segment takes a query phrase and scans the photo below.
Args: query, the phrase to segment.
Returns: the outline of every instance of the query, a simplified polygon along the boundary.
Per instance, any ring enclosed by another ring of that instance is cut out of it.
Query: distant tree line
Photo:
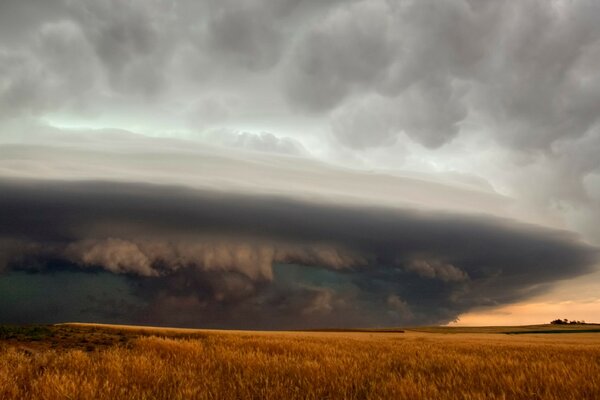
[[[569,320],[565,318],[566,319],[557,319],[550,322],[552,324],[560,325],[573,324],[585,324],[587,323],[583,320],[579,321],[579,320]]]

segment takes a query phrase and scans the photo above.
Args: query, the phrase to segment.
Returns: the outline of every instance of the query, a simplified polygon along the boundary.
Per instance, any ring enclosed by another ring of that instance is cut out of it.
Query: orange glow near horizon
[[[500,326],[523,325],[546,324],[555,319],[559,318],[561,319],[566,318],[570,320],[583,320],[587,322],[600,322],[600,299],[592,299],[588,301],[535,302],[529,303],[517,303],[500,307],[495,309],[478,310],[467,313],[460,316],[458,321],[448,324],[448,326]]]

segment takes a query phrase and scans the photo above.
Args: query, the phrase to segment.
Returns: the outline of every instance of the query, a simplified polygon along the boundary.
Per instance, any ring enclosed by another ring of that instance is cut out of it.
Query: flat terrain
[[[557,325],[547,324],[542,325],[508,326],[463,327],[449,327],[445,326],[423,327],[409,328],[411,331],[427,333],[489,333],[516,334],[547,334],[570,333],[600,333],[600,324],[561,324]]]
[[[385,330],[277,332],[225,331],[80,324],[64,324],[51,326],[0,327],[0,399],[295,399],[564,399],[600,399],[600,334],[598,325],[461,328],[433,327]]]

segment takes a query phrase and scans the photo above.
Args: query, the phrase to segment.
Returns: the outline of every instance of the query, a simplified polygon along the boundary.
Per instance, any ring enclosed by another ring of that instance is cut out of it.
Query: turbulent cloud
[[[173,323],[167,305],[184,303],[201,314],[190,313],[185,323],[225,326],[294,327],[314,325],[387,324],[411,322],[431,323],[451,320],[461,312],[480,305],[501,304],[528,296],[556,281],[590,271],[597,252],[568,234],[489,217],[396,209],[330,205],[295,201],[284,198],[207,192],[180,187],[100,182],[17,181],[2,182],[0,233],[8,247],[15,242],[5,267],[12,270],[51,272],[57,267],[93,272],[95,267],[117,274],[125,274],[147,309],[141,314],[126,315],[126,319]],[[336,312],[338,319],[328,320],[325,315]]]
[[[94,241],[86,240],[69,244],[65,250],[65,254],[67,258],[78,264],[85,265],[99,265],[112,272],[119,273],[132,273],[144,276],[152,276],[157,273],[152,270],[149,259],[139,248],[136,244],[120,239],[109,238],[101,241]]]
[[[360,3],[334,10],[307,33],[306,45],[294,51],[298,61],[293,65],[302,72],[292,72],[291,82],[297,82],[289,97],[309,107],[328,110],[341,104],[341,110],[333,121],[334,130],[340,139],[352,147],[384,146],[401,131],[426,146],[437,147],[457,136],[461,122],[481,123],[483,117],[486,130],[500,143],[513,147],[535,149],[546,148],[557,139],[582,137],[598,121],[596,112],[600,94],[591,66],[597,61],[600,32],[593,21],[600,15],[600,7],[593,2],[585,1],[545,3],[532,1],[509,3],[452,1],[443,3],[426,1],[397,3],[376,1]],[[354,132],[345,117],[353,114],[353,99],[345,105],[344,98],[366,96],[385,96],[380,106],[367,107],[359,121],[360,132]],[[364,119],[378,122],[365,125]]]
[[[134,239],[128,240],[110,238],[97,240],[89,239],[71,243],[64,250],[64,254],[69,261],[82,266],[99,266],[112,272],[146,276],[158,276],[168,274],[179,269],[191,267],[208,271],[234,271],[242,274],[253,280],[272,280],[273,276],[271,267],[275,263],[295,263],[307,265],[317,265],[328,268],[340,269],[367,264],[365,259],[350,252],[330,246],[318,245],[298,245],[263,243],[251,239],[241,240],[230,239],[216,240],[198,238],[192,239],[177,238],[170,242],[163,239],[147,240]],[[54,252],[62,252],[59,248]]]
[[[95,91],[99,72],[95,65],[95,55],[87,42],[79,25],[67,20],[43,24],[33,39],[32,49],[0,49],[0,67],[3,76],[0,82],[0,117],[13,117],[23,115],[38,115],[43,112],[59,110],[64,107],[84,109],[91,99],[87,96]]]
[[[413,317],[413,315],[408,304],[397,296],[395,295],[390,295],[387,299],[387,303],[391,309],[389,313],[397,319],[403,320],[409,322]]]
[[[325,2],[213,1],[62,1],[56,0],[51,10],[35,2],[41,11],[33,13],[30,2],[6,2],[4,16],[10,33],[19,39],[2,43],[0,98],[15,111],[33,109],[42,114],[56,110],[57,104],[79,104],[84,93],[91,107],[111,113],[106,101],[130,100],[122,105],[133,110],[150,99],[163,111],[178,119],[178,107],[188,108],[196,101],[197,93],[233,94],[243,99],[246,105],[240,115],[292,114],[305,110],[321,112],[320,122],[330,122],[335,139],[355,149],[390,145],[401,131],[416,142],[435,149],[459,136],[465,125],[480,127],[501,145],[522,149],[548,149],[556,140],[581,138],[598,124],[597,107],[600,101],[600,87],[595,70],[600,54],[600,30],[597,23],[600,5],[590,0],[544,2],[534,1],[511,2],[433,1],[329,1]],[[281,106],[264,108],[287,99],[293,107],[287,111]],[[9,16],[24,23],[19,31]]]
[[[150,2],[134,1],[125,3],[116,1],[97,2],[93,1],[71,2],[72,17],[81,27],[87,40],[94,50],[107,76],[110,87],[113,91],[137,95],[154,96],[161,92],[166,84],[167,76],[164,72],[168,64],[170,51],[169,40],[173,27],[168,25],[170,8],[167,2],[154,1]]]
[[[600,3],[592,0],[521,1],[423,0],[233,1],[193,0],[4,0],[0,2],[0,175],[3,179],[0,220],[0,267],[16,280],[49,276],[55,270],[57,286],[95,274],[132,290],[135,301],[125,295],[116,303],[137,321],[273,327],[446,321],[476,305],[504,303],[536,293],[555,281],[586,272],[594,250],[565,233],[524,225],[528,222],[576,231],[587,243],[600,244],[600,74]],[[110,301],[98,294],[85,305],[93,315],[110,315]],[[451,177],[475,176],[484,186]]]
[[[287,93],[291,99],[310,110],[329,109],[335,106],[356,86],[362,86],[370,84],[390,61],[393,56],[393,49],[391,43],[394,39],[390,34],[392,21],[388,16],[386,6],[379,2],[361,2],[332,9],[328,15],[318,20],[304,35],[294,50],[293,57],[290,63],[290,77],[288,82]]]
[[[376,95],[354,100],[337,109],[332,115],[331,124],[334,135],[345,145],[357,149],[390,145],[397,140],[399,133],[403,132],[416,141],[428,147],[436,148],[459,133],[459,124],[466,116],[467,110],[460,100],[461,94],[451,83],[436,79],[433,79],[412,86],[404,91],[404,95],[398,98],[388,98],[380,95]]]
[[[463,271],[451,264],[444,263],[436,260],[431,260],[415,259],[406,265],[406,270],[414,272],[423,277],[440,279],[444,281],[462,281],[468,279],[468,275]]]
[[[267,68],[273,65],[278,61],[282,47],[281,16],[277,12],[286,11],[284,6],[274,6],[265,1],[259,1],[255,0],[241,3],[236,1],[214,2],[210,6],[211,13],[206,25],[206,42],[211,49],[222,56],[228,58],[230,62],[252,69],[258,69]]]

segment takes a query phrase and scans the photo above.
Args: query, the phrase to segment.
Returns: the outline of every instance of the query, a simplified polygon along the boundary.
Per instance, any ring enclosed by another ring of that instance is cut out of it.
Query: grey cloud
[[[173,28],[168,23],[170,8],[167,2],[156,1],[151,3],[138,1],[129,2],[109,1],[100,2],[92,1],[72,2],[72,16],[80,25],[103,66],[112,89],[117,92],[154,96],[161,92],[167,83],[166,71],[170,54]]]
[[[529,206],[528,221],[535,213],[560,215],[566,226],[586,234],[586,240],[599,244],[598,155],[600,83],[597,67],[600,61],[600,5],[593,0],[504,2],[459,0],[441,1],[246,1],[141,1],[3,0],[0,11],[0,142],[20,142],[0,150],[0,174],[14,178],[95,179],[168,183],[251,193],[271,193],[334,202],[489,212],[499,215],[512,215],[505,209]],[[158,258],[147,254],[151,238],[136,238],[126,228],[123,235],[108,230],[98,237],[63,232],[56,241],[8,238],[1,257],[40,267],[40,261],[65,256],[65,248],[72,244],[69,263],[92,270],[97,262],[127,280],[133,265],[137,265],[140,282],[166,282],[166,276],[151,276]],[[404,144],[427,164],[452,155],[453,161],[438,168],[455,168],[483,175],[495,186],[519,198],[512,203],[490,191],[460,190],[454,185],[382,174],[338,169],[295,157],[292,163],[269,153],[300,154],[301,144],[313,154],[358,160],[392,169],[403,165],[395,152]],[[201,270],[207,293],[223,293],[235,286],[251,300],[244,311],[256,317],[262,305],[278,300],[297,311],[308,307],[312,284],[300,289],[290,284],[288,297],[271,288],[265,296],[261,285],[240,270]],[[116,129],[102,140],[84,132],[55,132],[52,138],[38,136],[35,118],[70,125],[115,127],[138,126],[154,135],[183,135],[211,138],[210,129],[233,133],[222,138],[229,150],[139,137]],[[403,278],[427,280],[427,288],[457,302],[481,283],[465,264],[441,253],[433,258],[465,272],[469,280],[447,280],[426,278],[385,256]],[[167,302],[198,311],[203,309],[216,319],[234,311],[211,308],[212,294],[203,299],[184,291],[180,294],[162,293]],[[349,247],[370,261],[382,252],[349,239],[344,231],[342,245],[327,243],[328,248],[345,255]],[[390,288],[357,283],[358,271],[337,274],[356,278],[342,296],[361,302],[363,290],[388,292]],[[426,316],[403,286],[394,288],[394,295],[406,302],[415,321]],[[307,246],[279,231],[283,244],[307,257]],[[499,155],[488,170],[468,153]],[[456,306],[432,313],[443,319],[456,314]],[[236,242],[222,241],[228,246],[259,243],[245,237]],[[339,312],[339,323],[353,319],[350,308]],[[383,275],[384,268],[373,268],[373,273],[386,282],[397,278]],[[277,316],[282,325],[294,323],[282,312]],[[330,144],[314,136],[331,131]],[[466,305],[484,302],[483,290],[478,300],[464,300]],[[257,154],[236,151],[230,147],[258,150]],[[382,295],[377,307],[392,307]],[[501,301],[492,287],[489,302]],[[515,290],[525,296],[533,285]],[[471,289],[465,293],[452,285],[465,285]],[[174,276],[187,277],[183,268],[174,272]],[[314,255],[305,263],[323,262]],[[333,300],[336,308],[351,307]],[[170,315],[166,306],[156,311]]]
[[[269,6],[268,2],[262,1],[253,1],[241,2],[232,1],[228,2],[214,2],[206,27],[206,41],[210,49],[225,57],[230,58],[230,62],[252,69],[260,69],[272,66],[279,60],[283,38],[280,25],[281,21],[273,11],[275,7]]]
[[[399,128],[406,132],[408,136],[428,147],[437,147],[454,137],[459,131],[459,123],[467,116],[467,109],[461,101],[460,90],[456,90],[448,81],[431,80],[422,82],[406,90],[398,105]]]
[[[597,243],[598,202],[587,194],[583,183],[598,171],[596,145],[599,130],[600,82],[595,71],[600,59],[600,30],[596,22],[600,15],[598,2],[584,1],[533,2],[471,2],[467,1],[379,3],[393,20],[392,32],[379,32],[378,44],[390,43],[389,38],[394,37],[390,51],[391,61],[375,63],[366,80],[338,73],[336,64],[327,65],[323,72],[303,75],[302,87],[315,91],[316,97],[289,95],[292,102],[304,102],[328,113],[333,136],[342,144],[354,150],[389,147],[397,152],[396,141],[410,139],[433,150],[461,136],[460,145],[481,143],[473,149],[492,150],[505,154],[504,160],[497,159],[488,176],[528,205],[531,214],[542,212],[557,215],[569,226],[585,234],[588,240]],[[346,78],[335,84],[344,90],[327,90],[334,100],[321,105],[319,90],[325,87],[330,75]],[[358,43],[342,37],[323,43],[333,49],[351,46],[357,55],[365,50]],[[298,55],[306,59],[321,57],[317,43],[313,52],[308,45],[298,50]],[[317,31],[328,30],[328,24],[323,20]],[[361,18],[358,14],[348,20],[352,23]],[[459,152],[457,158],[469,156]]]
[[[45,22],[60,19],[66,14],[67,7],[65,0],[30,0],[26,1],[18,0],[5,0],[0,3],[0,45],[20,43],[24,40],[29,38],[28,36],[35,27]]]
[[[321,266],[334,269],[340,269],[367,264],[366,259],[342,248],[319,244],[292,245],[292,244],[268,242],[249,238],[244,239],[228,238],[220,239],[199,237],[189,238],[180,238],[172,236],[172,242],[162,239],[131,239],[125,240],[111,237],[104,239],[88,239],[72,242],[64,248],[55,245],[51,252],[55,255],[59,255],[80,266],[99,266],[111,272],[145,276],[158,276],[168,274],[179,269],[191,267],[207,271],[234,271],[254,280],[272,280],[273,276],[271,267],[275,263],[295,263]]]
[[[231,115],[231,107],[229,103],[236,103],[235,99],[227,99],[220,96],[210,96],[197,100],[186,112],[186,114],[192,127],[197,128],[203,128],[216,123],[227,121]]]
[[[67,19],[41,25],[33,39],[34,43],[30,49],[12,49],[0,50],[0,69],[4,75],[0,82],[0,115],[6,118],[14,118],[20,116],[37,116],[49,111],[56,111],[66,108],[82,112],[95,101],[90,97],[95,95],[101,81],[100,71],[97,67],[94,53],[78,25]]]
[[[146,255],[142,252],[136,244],[122,239],[109,238],[99,241],[85,240],[69,244],[65,250],[65,254],[66,258],[80,265],[101,265],[110,272],[119,273],[132,273],[144,276],[153,276],[157,273],[151,268],[150,261]]]
[[[463,67],[469,68],[470,58],[482,57],[481,51],[466,48],[473,40],[465,40],[468,35],[482,29],[482,23],[477,24],[468,16],[469,10],[460,2],[437,3],[417,2],[405,4],[377,1],[359,3],[332,11],[330,17],[323,20],[307,34],[303,47],[297,49],[295,55],[297,59],[292,68],[290,98],[311,109],[330,109],[340,104],[347,97],[351,98],[334,114],[332,125],[334,133],[343,143],[355,148],[385,146],[394,142],[398,132],[405,131],[408,136],[429,147],[437,147],[455,136],[459,130],[457,124],[468,115],[460,91],[456,91],[454,82]],[[362,101],[365,95],[377,99],[357,108],[356,101]]]
[[[589,75],[590,67],[599,56],[595,50],[600,40],[600,30],[595,22],[600,14],[600,8],[596,2],[578,1],[571,4],[563,3],[549,8],[544,3],[526,2],[512,12],[503,21],[505,36],[500,43],[503,57],[488,70],[488,101],[493,103],[488,112],[500,125],[498,140],[518,147],[535,148],[546,148],[558,138],[581,137],[593,125],[597,123],[596,109],[600,99],[598,80]]]
[[[179,118],[179,108],[193,104],[199,92],[225,90],[243,99],[247,113],[263,113],[265,109],[251,108],[258,92],[280,105],[269,116],[283,112],[293,114],[302,109],[323,113],[313,119],[326,125],[329,118],[334,137],[354,150],[392,145],[400,132],[429,148],[436,148],[460,135],[463,125],[475,126],[486,136],[511,149],[548,150],[555,141],[580,138],[597,126],[600,84],[595,72],[600,54],[600,30],[597,23],[600,7],[595,1],[522,2],[420,1],[393,2],[385,1],[272,2],[261,0],[242,2],[140,1],[124,2],[106,1],[58,2],[55,7],[34,13],[26,12],[31,6],[11,1],[3,5],[9,14],[22,21],[29,31],[18,34],[20,40],[4,43],[0,63],[4,75],[0,91],[4,111],[34,110],[41,114],[55,110],[62,104],[81,104],[83,91],[86,102],[112,114],[106,99],[126,97],[133,109],[151,98],[174,120]],[[293,107],[282,112],[285,97]]]
[[[518,167],[513,172],[507,173],[505,178],[514,188],[514,193],[520,197],[522,203],[527,205],[531,210],[549,210],[553,212],[562,214],[569,227],[582,233],[589,242],[596,244],[600,243],[600,235],[597,228],[600,215],[598,214],[600,198],[598,190],[600,186],[597,178],[600,174],[600,162],[597,155],[600,150],[600,127],[595,127],[586,133],[582,138],[570,140],[561,140],[555,143],[550,151],[539,153],[529,157],[515,156],[510,160]],[[535,181],[535,185],[530,184]]]
[[[95,267],[124,276],[145,307],[145,312],[126,316],[130,321],[229,327],[285,327],[373,325],[445,322],[476,306],[502,304],[535,294],[557,281],[592,271],[598,251],[578,241],[573,235],[490,217],[384,208],[327,205],[273,197],[239,195],[193,190],[181,187],[99,182],[12,181],[2,181],[0,235],[11,250],[5,269],[41,272],[67,268],[93,273]],[[178,308],[179,317],[169,317]]]
[[[353,90],[366,86],[378,78],[378,74],[383,71],[393,56],[391,43],[394,39],[390,32],[392,22],[389,18],[385,4],[377,2],[360,2],[331,9],[328,15],[318,20],[304,35],[296,46],[289,64],[286,86],[288,96],[298,104],[310,110],[331,109]]]
[[[207,0],[206,5],[206,18],[202,21],[191,25],[191,31],[197,34],[192,36],[202,51],[207,51],[227,64],[237,68],[248,69],[252,71],[269,70],[278,64],[282,58],[286,56],[286,50],[294,40],[296,33],[304,30],[304,26],[308,21],[338,4],[343,8],[346,2],[342,0],[330,0],[315,2],[292,0],[271,1],[267,0],[252,0],[241,2],[233,0],[219,1]]]
[[[39,67],[29,54],[21,52],[2,51],[0,54],[0,72],[2,72],[2,78],[0,81],[0,114],[3,118],[24,112],[34,112],[38,109],[44,107],[45,100],[36,94],[36,89],[43,92],[43,89],[38,85],[41,72]]]
[[[416,272],[420,276],[433,279],[436,278],[445,281],[463,281],[468,279],[468,276],[465,272],[451,264],[445,263],[438,260],[431,260],[416,258],[408,263],[404,268],[408,271]]]
[[[326,202],[396,206],[429,209],[441,209],[465,212],[483,212],[501,216],[510,216],[510,200],[485,187],[451,179],[440,180],[428,175],[407,176],[339,168],[307,158],[281,156],[272,152],[240,152],[231,147],[227,148],[164,138],[150,138],[124,131],[108,130],[58,130],[27,125],[23,127],[9,129],[14,133],[13,144],[2,144],[0,154],[0,175],[10,178],[32,178],[78,180],[112,180],[161,184],[175,184],[204,189],[217,187],[224,191],[267,194],[277,193],[298,198],[319,199]],[[226,138],[225,145],[254,145],[257,141],[260,149],[264,150],[268,143],[263,143],[260,137],[250,136],[250,141],[240,140],[238,131],[215,131],[216,138],[209,139],[216,144]],[[278,138],[277,145],[266,148],[278,151],[289,149],[285,138]],[[518,215],[523,220],[527,215]]]
[[[306,307],[302,310],[302,314],[306,315],[315,314],[328,314],[332,312],[334,308],[333,301],[335,293],[332,289],[320,289],[318,288],[314,290],[314,295]]]
[[[230,86],[239,91],[241,86],[252,92],[238,93],[251,103],[259,86],[246,84],[251,74],[260,75],[277,65],[296,32],[301,30],[306,19],[335,2],[330,1],[315,3],[291,1],[273,2],[260,0],[244,1],[190,1],[186,0],[120,1],[82,1],[62,0],[17,2],[3,1],[2,30],[13,40],[0,41],[0,51],[7,54],[7,59],[0,58],[0,69],[5,70],[16,64],[17,70],[3,73],[7,88],[0,87],[0,97],[7,97],[12,111],[27,111],[32,108],[41,115],[56,111],[59,104],[78,104],[81,100],[81,93],[90,90],[90,107],[111,116],[116,113],[110,104],[116,100],[123,101],[123,107],[130,110],[153,102],[171,119],[178,118],[178,107],[191,105],[199,91],[221,89]],[[33,95],[47,92],[45,85],[73,86],[76,90],[47,94],[48,102],[40,103]],[[47,44],[35,39],[51,33]],[[75,109],[66,110],[80,115],[82,110]]]
[[[334,136],[342,143],[351,148],[360,149],[390,145],[396,142],[400,129],[399,116],[400,108],[396,109],[393,103],[390,99],[379,96],[368,96],[363,98],[352,101],[339,108],[332,114],[331,121],[331,126]]]
[[[296,140],[286,137],[280,137],[268,132],[253,133],[249,132],[239,132],[221,129],[209,131],[205,136],[212,143],[218,143],[228,147],[232,147],[261,152],[274,153],[292,155],[304,155],[307,153],[305,148]]]
[[[41,27],[36,38],[40,65],[43,69],[44,76],[33,90],[38,90],[47,85],[48,90],[46,102],[49,107],[65,106],[75,109],[85,109],[87,103],[93,101],[90,97],[100,84],[101,78],[101,72],[96,64],[97,60],[92,48],[85,38],[79,25],[67,20],[62,20],[57,22],[45,24]]]
[[[388,306],[392,309],[389,312],[392,316],[405,321],[410,322],[414,316],[413,315],[407,302],[404,301],[397,296],[392,294],[387,297],[387,302]]]
[[[460,131],[458,123],[473,115],[485,118],[485,125],[499,142],[510,147],[537,149],[546,148],[558,138],[580,137],[598,121],[596,112],[600,94],[598,82],[592,71],[598,57],[599,31],[595,22],[600,12],[598,5],[589,1],[547,3],[531,1],[512,3],[481,2],[475,3],[456,0],[448,2],[364,2],[334,9],[307,32],[293,53],[287,88],[291,100],[309,109],[327,111],[338,106],[350,108],[354,97],[381,95],[399,106],[390,119],[376,116],[386,112],[375,106],[371,112],[377,115],[364,117],[380,121],[361,132],[354,132],[334,120],[334,130],[342,142],[356,148],[387,145],[391,140],[381,140],[402,129],[414,140],[430,147],[437,147],[451,139]],[[351,107],[341,118],[353,112]]]
[[[332,115],[331,121],[332,131],[339,141],[348,146],[357,149],[390,145],[394,143],[401,132],[427,147],[436,148],[457,135],[460,129],[459,123],[467,116],[467,109],[461,100],[462,94],[460,88],[455,88],[447,81],[436,79],[432,79],[428,81],[422,81],[407,88],[402,95],[396,98],[391,98],[375,95],[352,101],[337,109]]]

